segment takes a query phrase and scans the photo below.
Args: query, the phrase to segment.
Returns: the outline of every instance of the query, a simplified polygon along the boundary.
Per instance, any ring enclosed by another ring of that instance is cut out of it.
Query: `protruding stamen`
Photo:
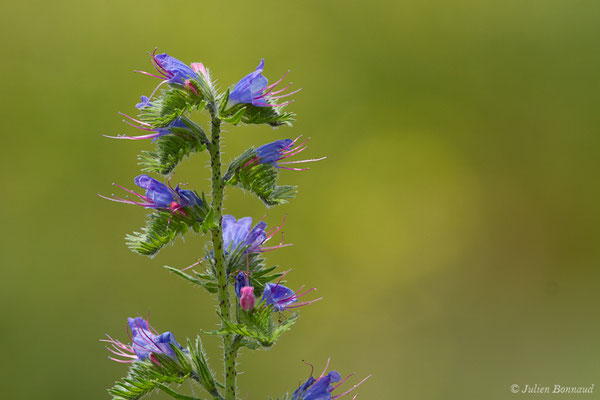
[[[300,88],[296,90],[286,94],[278,96],[270,96],[269,99],[279,99],[283,98],[288,97],[297,93],[303,89],[301,88]],[[271,93],[274,94],[276,94],[276,92]]]
[[[340,381],[337,385],[333,386],[333,387],[330,391],[330,392],[334,390],[341,385],[352,376],[356,374],[354,373],[352,373],[350,374]]]
[[[138,70],[134,70],[134,72],[139,73],[150,76],[163,80],[165,79],[165,77],[152,74],[144,71]]]
[[[313,376],[314,370],[314,366],[312,364],[308,363],[303,360],[301,360],[301,362],[311,367],[311,371],[310,376]]]
[[[304,302],[299,303],[295,303],[289,306],[284,307],[287,309],[292,309],[301,307],[312,304],[313,303],[319,301],[323,299],[323,297],[321,297],[316,299]]]
[[[281,169],[297,171],[305,171],[311,169],[307,167],[308,168],[296,168],[284,167],[280,167]]]
[[[319,379],[323,377],[324,375],[325,377],[325,374],[329,366],[330,362],[330,357],[329,357],[326,364],[324,369],[319,378]]]
[[[302,163],[319,161],[323,160],[327,158],[327,156],[322,157],[317,159],[309,159],[293,161],[281,162],[277,164],[295,164]]]
[[[137,136],[130,136],[124,135],[114,136],[102,135],[105,137],[113,139],[118,139],[137,140],[141,140],[145,139],[156,138],[160,136],[160,133],[156,133],[152,134]],[[129,123],[128,121],[124,121],[124,122]],[[146,131],[146,128],[142,128],[140,129],[145,129]]]
[[[289,69],[281,78],[272,84],[264,88],[266,89],[264,90],[268,90],[275,87],[276,86],[287,76],[290,71]]]
[[[371,374],[365,378],[357,384],[345,392],[332,397],[332,400],[335,399],[339,398],[349,393],[354,390],[364,382],[372,376],[372,374]]]
[[[187,270],[203,262],[203,260],[201,260],[185,268],[180,270],[182,272]]]
[[[126,114],[119,112],[119,116],[120,115],[129,119],[141,125],[149,127],[152,127],[151,124],[143,122],[132,117]],[[150,97],[149,98],[150,100]]]

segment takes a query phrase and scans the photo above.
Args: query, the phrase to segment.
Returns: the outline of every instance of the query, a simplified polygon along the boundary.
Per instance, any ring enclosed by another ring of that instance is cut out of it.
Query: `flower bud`
[[[249,311],[253,309],[255,304],[254,288],[251,286],[246,286],[241,288],[240,306],[241,306],[244,311]]]

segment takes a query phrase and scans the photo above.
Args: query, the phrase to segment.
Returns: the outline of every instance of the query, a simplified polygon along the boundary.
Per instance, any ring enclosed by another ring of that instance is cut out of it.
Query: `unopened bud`
[[[249,311],[253,309],[255,304],[254,288],[251,286],[246,286],[241,288],[240,306],[241,306],[244,311]]]

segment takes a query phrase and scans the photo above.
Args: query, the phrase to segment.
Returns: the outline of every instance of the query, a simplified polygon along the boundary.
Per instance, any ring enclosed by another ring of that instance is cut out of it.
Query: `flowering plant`
[[[147,132],[139,136],[117,135],[109,138],[139,140],[151,138],[156,150],[142,152],[139,158],[143,173],[133,180],[143,193],[115,185],[129,193],[123,196],[100,196],[112,201],[144,207],[150,212],[145,228],[126,236],[126,243],[133,251],[146,256],[154,256],[163,246],[192,231],[207,235],[209,244],[206,256],[201,261],[182,269],[164,267],[169,271],[217,296],[220,321],[219,329],[204,333],[222,336],[223,343],[223,381],[219,382],[207,363],[200,337],[181,345],[171,332],[157,333],[143,317],[128,318],[130,341],[125,343],[106,335],[111,360],[131,364],[129,374],[108,391],[114,399],[127,400],[137,399],[155,390],[161,390],[179,400],[199,399],[179,393],[172,387],[189,379],[202,387],[211,399],[232,400],[237,398],[237,356],[242,348],[253,350],[270,346],[299,319],[297,309],[322,299],[300,299],[316,288],[291,290],[283,280],[289,271],[279,272],[265,263],[264,253],[288,246],[283,240],[277,244],[266,243],[282,231],[283,224],[270,228],[261,220],[254,224],[251,217],[238,218],[223,214],[224,191],[228,187],[236,187],[253,194],[268,206],[287,203],[295,194],[296,186],[277,185],[280,170],[304,171],[309,168],[296,168],[288,165],[318,161],[324,158],[283,161],[305,150],[307,140],[282,139],[247,150],[231,162],[226,169],[222,169],[221,128],[223,124],[265,124],[273,127],[291,125],[295,115],[283,110],[294,100],[278,101],[297,92],[282,94],[289,86],[275,90],[285,76],[270,85],[263,74],[264,62],[225,92],[220,92],[206,67],[200,63],[187,64],[171,56],[154,52],[151,57],[156,73],[141,72],[161,80],[153,92],[134,105],[139,112],[135,118],[124,114],[126,123]],[[184,157],[201,152],[208,153],[212,175],[209,201],[204,193],[171,185],[171,174]],[[326,373],[328,365],[318,379],[312,376],[280,399],[299,400],[325,400],[336,399],[352,392],[364,379],[349,389],[337,394],[333,391],[345,381],[337,371]],[[206,111],[211,119],[209,134],[190,118],[191,111]],[[163,175],[162,181],[147,174]]]

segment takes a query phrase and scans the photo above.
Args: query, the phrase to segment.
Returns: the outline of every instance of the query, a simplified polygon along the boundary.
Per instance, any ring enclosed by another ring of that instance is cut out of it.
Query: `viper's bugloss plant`
[[[136,118],[122,113],[127,124],[145,132],[139,135],[122,134],[108,138],[136,140],[151,138],[155,151],[142,151],[138,159],[143,172],[157,175],[158,179],[142,173],[133,179],[137,191],[115,184],[126,194],[100,197],[116,202],[141,206],[149,211],[147,224],[139,231],[126,236],[126,243],[136,253],[152,257],[165,245],[192,231],[206,235],[208,244],[201,260],[184,269],[165,267],[170,272],[217,296],[219,329],[202,333],[221,336],[223,341],[223,379],[220,383],[208,365],[200,336],[182,346],[171,332],[159,333],[142,317],[128,319],[129,341],[122,342],[107,335],[109,359],[131,365],[128,375],[108,390],[114,400],[137,399],[157,389],[179,400],[211,399],[232,400],[237,398],[237,359],[240,348],[251,350],[271,347],[299,318],[296,309],[322,299],[299,300],[316,289],[303,290],[303,284],[296,292],[284,285],[284,278],[289,271],[279,272],[264,259],[264,253],[292,245],[283,242],[283,224],[269,228],[262,219],[254,224],[251,217],[238,218],[223,214],[224,190],[235,187],[254,195],[268,207],[286,203],[295,196],[296,186],[277,185],[281,170],[305,171],[309,168],[296,168],[288,165],[322,160],[326,157],[288,161],[306,148],[307,139],[281,139],[249,149],[231,161],[226,169],[222,168],[221,130],[223,124],[262,124],[274,127],[290,125],[295,115],[284,110],[293,100],[278,102],[298,92],[284,93],[290,85],[276,89],[288,73],[271,85],[263,74],[264,62],[225,91],[220,91],[204,64],[196,62],[189,65],[165,53],[157,55],[155,51],[149,56],[156,72],[139,72],[161,80],[149,96],[142,95],[135,107],[138,111]],[[339,398],[351,392],[363,381],[345,391],[336,390],[349,376],[343,379],[337,371],[326,373],[327,367],[318,378],[311,376],[281,400],[326,400]],[[183,159],[197,153],[205,153],[210,162],[211,180],[208,197],[202,192],[171,185],[172,173]],[[191,397],[177,392],[174,388],[188,379],[206,389],[205,397]],[[191,119],[196,112],[206,112],[211,119],[208,131]],[[268,244],[271,238],[282,235],[278,244]]]

